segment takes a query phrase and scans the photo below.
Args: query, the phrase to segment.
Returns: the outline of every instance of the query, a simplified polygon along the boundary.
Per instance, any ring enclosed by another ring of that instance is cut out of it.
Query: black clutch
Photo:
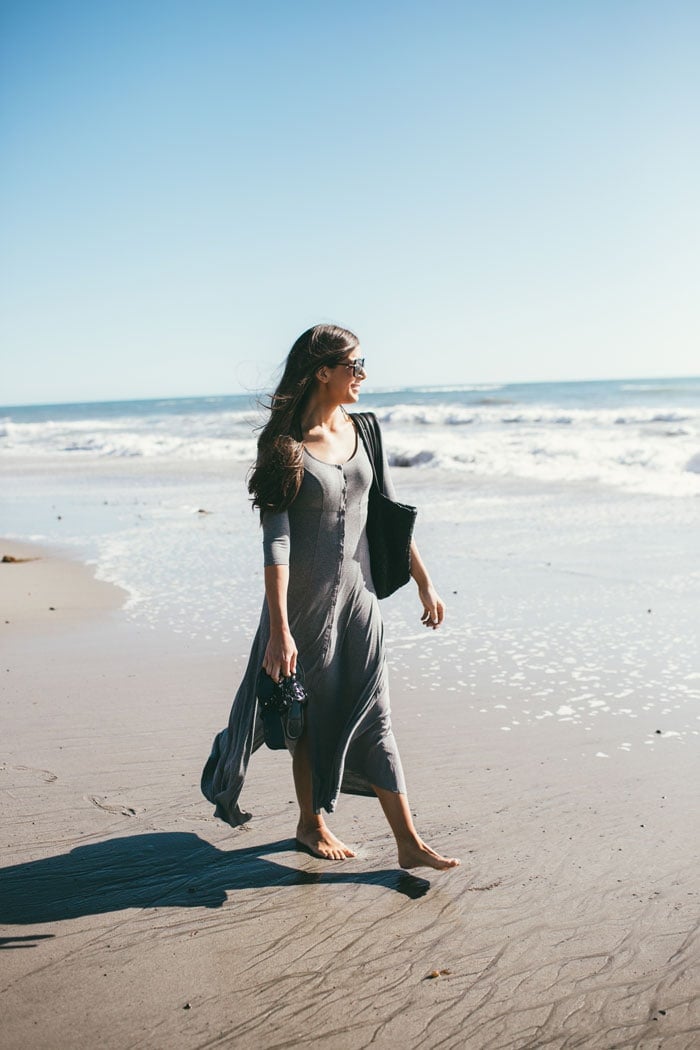
[[[304,730],[307,695],[304,687],[301,667],[297,664],[297,673],[275,682],[262,667],[257,678],[256,692],[263,724],[265,744],[271,749],[286,749],[286,740],[295,741],[300,738]]]
[[[409,581],[411,564],[410,550],[417,512],[415,507],[394,501],[383,493],[383,458],[380,428],[373,413],[358,413],[353,415],[365,444],[373,469],[374,477],[369,496],[368,506],[367,531],[372,577],[376,594],[381,599],[389,596]]]

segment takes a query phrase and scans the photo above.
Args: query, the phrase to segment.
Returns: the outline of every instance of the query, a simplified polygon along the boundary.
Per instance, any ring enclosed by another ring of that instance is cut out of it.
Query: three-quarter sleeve
[[[265,512],[262,519],[264,562],[265,567],[275,565],[288,565],[290,558],[290,529],[288,511],[284,510],[279,512]]]

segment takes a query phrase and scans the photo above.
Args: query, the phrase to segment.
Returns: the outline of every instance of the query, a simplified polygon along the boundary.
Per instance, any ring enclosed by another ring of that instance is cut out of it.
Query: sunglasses
[[[352,369],[353,377],[358,378],[366,374],[365,371],[365,357],[359,358],[351,362],[341,362],[340,364],[344,367]]]

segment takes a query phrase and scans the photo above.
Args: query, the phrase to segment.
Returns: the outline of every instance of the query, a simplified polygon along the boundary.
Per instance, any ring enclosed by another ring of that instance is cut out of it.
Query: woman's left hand
[[[424,609],[421,618],[422,623],[427,627],[435,629],[441,625],[444,619],[445,612],[445,608],[444,604],[435,590],[431,583],[419,588],[419,596]]]

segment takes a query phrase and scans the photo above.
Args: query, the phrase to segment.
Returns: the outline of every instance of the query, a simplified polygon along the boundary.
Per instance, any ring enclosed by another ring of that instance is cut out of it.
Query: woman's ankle
[[[394,835],[397,848],[420,848],[424,845],[423,841],[414,828],[412,829],[406,829]]]
[[[302,814],[300,811],[298,822],[298,828],[311,831],[312,830],[319,830],[325,828],[325,822],[322,815],[314,813]]]

